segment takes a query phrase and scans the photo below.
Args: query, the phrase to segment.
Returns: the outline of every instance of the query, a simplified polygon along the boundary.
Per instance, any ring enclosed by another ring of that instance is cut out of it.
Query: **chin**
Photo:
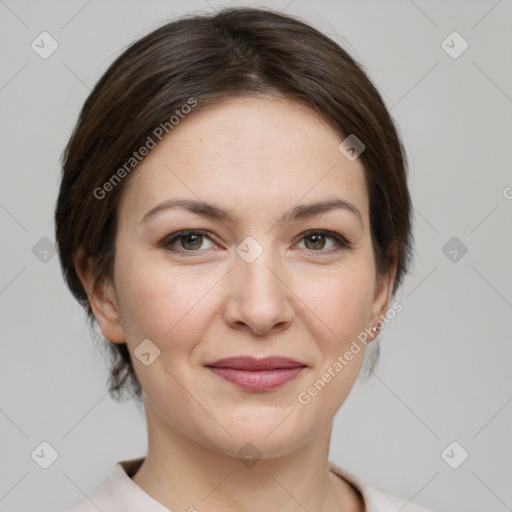
[[[296,440],[277,437],[273,439],[260,434],[256,435],[248,431],[245,435],[236,435],[230,438],[211,440],[214,444],[216,450],[229,456],[239,458],[242,463],[247,463],[248,468],[252,466],[251,461],[256,462],[261,459],[272,459],[286,456],[293,452],[303,444]]]
[[[212,448],[227,455],[242,458],[247,457],[257,459],[261,458],[265,459],[283,457],[293,452],[308,442],[310,438],[314,437],[313,425],[309,431],[304,423],[299,426],[292,418],[289,410],[282,410],[278,409],[266,416],[260,411],[255,410],[253,416],[246,412],[242,422],[240,417],[233,417],[229,420],[222,423],[226,431],[220,427],[214,428],[214,432],[218,434],[218,437],[212,438],[208,436],[207,444]],[[248,422],[249,416],[253,419]],[[212,432],[211,428],[208,432]]]

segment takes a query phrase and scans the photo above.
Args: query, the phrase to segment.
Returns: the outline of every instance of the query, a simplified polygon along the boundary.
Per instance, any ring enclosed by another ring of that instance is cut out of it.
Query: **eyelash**
[[[310,230],[303,233],[299,241],[300,241],[313,235],[320,235],[333,240],[336,246],[334,249],[328,250],[320,250],[316,251],[312,250],[307,250],[309,254],[330,254],[344,249],[346,250],[352,248],[351,244],[342,236],[327,230]],[[208,232],[201,230],[185,230],[171,234],[161,242],[161,246],[167,250],[177,253],[186,254],[189,256],[194,256],[206,250],[200,250],[190,251],[182,249],[174,249],[170,246],[180,239],[190,235],[200,235],[209,239],[212,243],[216,243],[208,234]]]

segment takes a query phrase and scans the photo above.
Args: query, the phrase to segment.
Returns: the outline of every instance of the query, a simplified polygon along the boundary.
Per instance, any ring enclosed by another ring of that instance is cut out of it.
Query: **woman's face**
[[[160,422],[205,446],[233,455],[250,441],[266,457],[283,455],[304,445],[327,427],[352,388],[363,358],[364,344],[356,340],[387,311],[392,276],[377,283],[370,234],[368,198],[361,159],[350,161],[338,148],[341,140],[314,112],[290,100],[248,97],[231,99],[189,115],[145,158],[126,184],[119,207],[114,276],[94,310],[104,335],[113,342],[126,342],[132,354],[135,370],[145,392],[146,407],[158,414]],[[208,365],[218,360],[241,356],[259,359],[276,355],[304,364],[303,369],[266,371],[212,370]],[[156,207],[170,200],[213,204],[215,210],[202,207],[194,212],[184,207]],[[307,211],[303,206],[335,200],[352,206]],[[210,214],[227,211],[229,218]],[[187,236],[185,230],[201,230]],[[232,375],[239,383],[225,379]],[[361,349],[356,353],[354,339]]]

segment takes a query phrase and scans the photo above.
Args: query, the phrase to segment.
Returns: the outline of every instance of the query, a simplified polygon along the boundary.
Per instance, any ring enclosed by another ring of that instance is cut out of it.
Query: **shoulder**
[[[116,463],[109,477],[105,480],[94,490],[92,494],[63,512],[67,512],[116,512],[120,510],[124,512],[137,512],[141,510],[148,512],[169,512],[168,510],[146,493],[138,486],[134,483],[130,477],[142,463],[143,458],[138,458]]]
[[[414,503],[410,500],[386,493],[380,489],[368,483],[363,481],[348,471],[338,466],[329,460],[329,467],[331,471],[343,478],[355,487],[362,495],[365,505],[365,512],[431,512],[423,507]]]
[[[99,486],[94,489],[93,493],[64,511],[65,512],[98,512],[98,510],[102,510],[102,512],[109,512],[113,509],[109,506],[109,501],[112,501],[112,493],[116,484],[115,479],[113,476],[116,472],[115,467],[109,478],[102,482]]]

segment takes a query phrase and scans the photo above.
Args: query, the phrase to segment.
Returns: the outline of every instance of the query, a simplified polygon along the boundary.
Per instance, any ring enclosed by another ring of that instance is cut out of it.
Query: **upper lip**
[[[300,361],[284,357],[274,356],[259,359],[247,356],[239,356],[222,359],[211,363],[207,363],[205,366],[210,367],[225,368],[229,368],[241,370],[260,370],[283,369],[308,366]]]

